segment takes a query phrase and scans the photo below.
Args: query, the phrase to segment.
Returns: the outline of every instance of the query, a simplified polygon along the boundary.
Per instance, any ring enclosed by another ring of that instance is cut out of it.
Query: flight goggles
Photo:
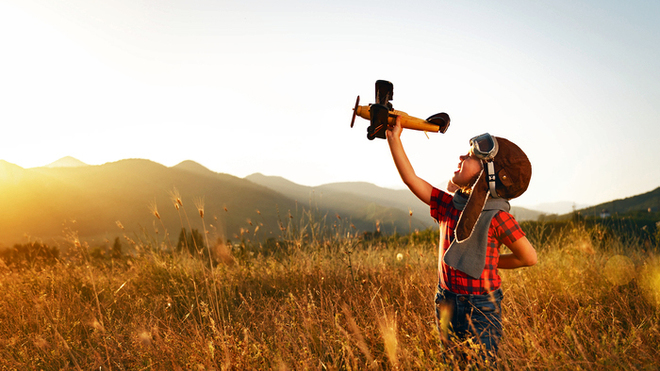
[[[496,138],[487,133],[471,138],[470,140],[471,152],[478,158],[484,161],[488,184],[491,196],[495,198],[499,198],[496,189],[496,176],[493,161],[494,157],[497,155],[499,147]]]
[[[470,139],[470,144],[472,152],[477,157],[485,161],[492,161],[497,154],[499,147],[496,138],[492,136],[488,133],[481,134]]]

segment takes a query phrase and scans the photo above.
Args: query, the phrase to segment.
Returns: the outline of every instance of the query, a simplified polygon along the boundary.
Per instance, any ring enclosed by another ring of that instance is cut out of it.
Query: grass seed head
[[[385,350],[388,358],[394,368],[398,368],[398,350],[397,327],[396,319],[391,316],[386,316],[381,319],[380,325],[381,335],[385,346]]]
[[[194,203],[196,207],[201,218],[204,218],[204,199],[202,198],[198,198],[194,200]]]
[[[183,206],[183,205],[179,192],[175,187],[170,193],[170,197],[177,211],[179,210],[179,208]]]

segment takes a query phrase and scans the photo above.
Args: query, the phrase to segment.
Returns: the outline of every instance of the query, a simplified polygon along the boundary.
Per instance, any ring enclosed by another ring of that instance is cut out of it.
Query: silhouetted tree
[[[116,238],[112,247],[111,252],[111,256],[113,259],[117,259],[121,258],[122,254],[122,246],[121,241],[119,237],[116,237]]]
[[[196,229],[192,229],[190,234],[186,229],[182,227],[177,244],[177,251],[186,251],[192,255],[195,256],[199,254],[206,254],[206,251],[204,241],[204,236]]]

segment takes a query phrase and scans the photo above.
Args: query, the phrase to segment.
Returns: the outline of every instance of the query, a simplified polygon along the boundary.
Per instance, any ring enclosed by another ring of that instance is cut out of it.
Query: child
[[[501,307],[502,293],[498,268],[510,269],[534,265],[537,260],[536,252],[509,211],[508,200],[520,196],[527,188],[531,175],[531,165],[523,151],[510,141],[485,134],[471,139],[469,153],[460,157],[459,165],[448,186],[449,193],[437,189],[416,175],[405,153],[400,137],[402,129],[399,119],[387,129],[387,140],[396,166],[403,181],[414,194],[431,207],[431,215],[440,223],[439,270],[439,283],[435,301],[439,328],[445,344],[450,344],[447,340],[464,340],[472,336],[483,345],[488,355],[495,357],[501,335]],[[500,244],[506,245],[513,253],[499,255]]]

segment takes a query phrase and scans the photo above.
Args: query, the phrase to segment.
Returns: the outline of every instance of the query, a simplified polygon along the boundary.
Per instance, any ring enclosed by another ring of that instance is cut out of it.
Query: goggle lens
[[[477,144],[477,149],[481,152],[488,152],[492,150],[494,146],[492,140],[489,140],[486,138],[483,139],[475,141],[476,146]]]
[[[472,148],[472,152],[478,157],[484,160],[490,160],[495,157],[498,151],[498,145],[496,139],[489,134],[487,133],[475,137],[470,140],[470,144]]]

